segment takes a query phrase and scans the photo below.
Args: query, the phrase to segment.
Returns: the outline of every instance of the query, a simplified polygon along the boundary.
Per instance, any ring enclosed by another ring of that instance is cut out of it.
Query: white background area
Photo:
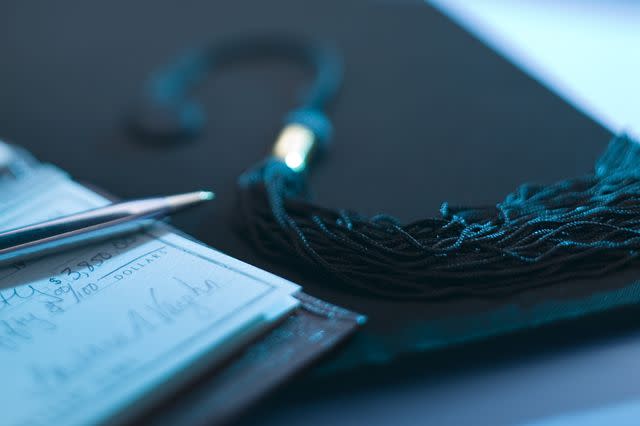
[[[640,1],[635,0],[427,0],[483,41],[572,104],[614,132],[626,132],[640,138]]]

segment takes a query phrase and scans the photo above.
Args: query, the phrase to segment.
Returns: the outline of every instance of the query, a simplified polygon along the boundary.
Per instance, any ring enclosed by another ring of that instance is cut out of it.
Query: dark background
[[[221,37],[278,30],[333,41],[345,55],[345,86],[331,112],[336,134],[328,158],[316,168],[312,181],[316,202],[327,206],[350,208],[368,214],[387,212],[407,221],[436,214],[443,200],[456,204],[493,204],[524,181],[548,182],[588,172],[612,135],[428,6],[418,1],[374,2],[326,1],[319,5],[293,1],[214,2],[112,1],[99,3],[63,0],[54,2],[5,1],[0,6],[0,138],[24,146],[41,159],[59,165],[76,177],[125,198],[212,188],[219,196],[212,205],[175,217],[174,225],[231,255],[300,282],[308,292],[371,316],[367,332],[390,332],[428,312],[457,312],[454,306],[400,305],[346,294],[334,285],[282,265],[273,265],[258,257],[232,230],[237,175],[266,155],[279,129],[283,114],[294,105],[298,88],[309,76],[289,64],[266,63],[230,68],[212,78],[196,95],[206,106],[209,121],[204,135],[195,142],[170,148],[156,148],[138,144],[126,132],[122,121],[151,71],[171,61],[184,50]],[[366,399],[366,388],[403,384],[427,377],[448,380],[462,369],[483,369],[486,364],[563,346],[562,328],[540,336],[518,336],[430,356],[409,356],[401,362],[381,367],[360,367],[337,378],[302,379],[273,397],[245,421],[259,423],[296,401]],[[390,399],[370,402],[389,406],[389,413],[402,414]],[[501,420],[508,423],[519,417],[515,414]],[[572,337],[587,335],[585,326]],[[536,417],[535,410],[518,415]],[[562,411],[560,403],[548,412]]]

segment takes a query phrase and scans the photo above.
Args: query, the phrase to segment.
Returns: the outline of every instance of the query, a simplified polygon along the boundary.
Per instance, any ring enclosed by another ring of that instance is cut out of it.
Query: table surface
[[[138,144],[124,130],[123,117],[148,73],[183,50],[221,36],[276,29],[334,40],[346,57],[345,87],[332,112],[336,135],[329,159],[316,170],[312,181],[317,201],[325,205],[347,207],[369,214],[384,211],[409,221],[436,212],[443,199],[459,204],[486,204],[499,199],[523,181],[550,181],[587,172],[611,136],[605,129],[567,104],[427,5],[417,1],[373,2],[328,0],[321,5],[303,5],[295,1],[217,3],[204,1],[171,2],[157,1],[87,3],[77,0],[41,4],[13,1],[0,4],[0,138],[25,146],[40,158],[61,166],[78,179],[97,185],[126,198],[212,187],[219,196],[213,205],[178,216],[174,222],[178,227],[229,254],[296,280],[300,277],[284,265],[273,265],[256,255],[231,229],[236,176],[267,153],[283,114],[294,102],[297,87],[306,77],[301,70],[271,62],[220,74],[198,93],[210,116],[205,135],[194,143],[161,150]],[[575,325],[558,325],[550,331],[526,333],[429,355],[409,356],[391,365],[360,368],[329,379],[311,379],[304,376],[267,399],[243,419],[247,424],[452,424],[513,424],[635,398],[640,394],[634,364],[640,350],[640,335],[636,331],[633,311],[617,316],[615,334],[596,319]],[[315,281],[301,281],[309,292],[357,310],[367,309],[356,300],[336,300],[336,294]]]

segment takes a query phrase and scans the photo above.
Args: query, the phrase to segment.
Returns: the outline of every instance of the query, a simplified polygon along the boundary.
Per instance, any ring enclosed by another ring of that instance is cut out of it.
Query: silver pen
[[[138,231],[154,223],[155,220],[167,216],[176,211],[214,198],[214,193],[206,191],[199,191],[183,194],[121,202],[9,230],[0,232],[0,266],[60,251],[123,234]]]

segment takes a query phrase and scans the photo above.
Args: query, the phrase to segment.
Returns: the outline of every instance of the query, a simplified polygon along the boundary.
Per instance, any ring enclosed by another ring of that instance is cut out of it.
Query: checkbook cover
[[[356,330],[359,324],[363,322],[364,317],[302,293],[294,295],[301,301],[300,307],[279,325],[247,347],[220,369],[212,371],[190,386],[174,398],[166,401],[152,411],[135,420],[135,424],[174,425],[207,425],[228,423],[235,417],[270,391],[307,367],[334,348]]]
[[[294,296],[300,301],[300,306],[292,313],[286,316],[279,324],[256,339],[221,365],[214,368],[170,397],[154,405],[151,409],[132,419],[127,418],[127,422],[134,424],[173,425],[211,425],[228,423],[236,416],[290,378],[301,372],[344,341],[366,322],[366,317],[298,291]],[[85,187],[111,200],[118,200],[113,195],[91,184],[82,183]],[[171,227],[171,231],[200,244],[204,244],[191,236]]]

